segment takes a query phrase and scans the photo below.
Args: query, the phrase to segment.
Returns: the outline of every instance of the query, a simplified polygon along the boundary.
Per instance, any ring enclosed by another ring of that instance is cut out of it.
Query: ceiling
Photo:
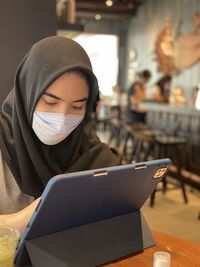
[[[110,1],[102,0],[76,0],[76,9],[79,15],[79,16],[83,13],[103,14],[110,15],[115,15],[126,16],[132,17],[130,16],[135,16],[138,8],[142,3],[145,0],[114,0]],[[107,6],[106,2],[114,3],[110,6]]]
[[[115,17],[131,17],[136,15],[138,8],[143,2],[145,0],[74,0],[75,2],[76,12],[76,16],[79,17],[83,17],[87,16],[88,17],[93,16],[97,14],[99,14],[105,18],[106,16],[110,18]],[[61,10],[59,11],[62,12],[62,10],[66,10],[67,5],[68,5],[74,1],[72,0],[56,0],[57,2],[57,10]]]
[[[76,0],[76,8],[78,12],[85,12],[100,13],[115,14],[134,15],[138,6],[141,1],[140,2],[136,0],[114,0],[110,1],[102,0]],[[110,7],[109,5],[110,3]]]

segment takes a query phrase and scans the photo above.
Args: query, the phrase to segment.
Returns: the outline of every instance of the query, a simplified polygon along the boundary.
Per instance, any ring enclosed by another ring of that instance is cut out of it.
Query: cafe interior
[[[101,141],[107,144],[113,152],[120,156],[122,164],[132,164],[164,158],[169,158],[172,162],[167,174],[150,195],[141,210],[151,230],[164,233],[196,244],[200,244],[200,0],[176,0],[172,1],[164,0],[47,0],[14,1],[9,0],[0,2],[1,55],[0,100],[1,104],[12,86],[12,78],[17,65],[27,49],[38,40],[51,35],[65,36],[78,42],[86,51],[90,58],[94,72],[99,82],[100,98],[96,111],[92,116],[92,125]],[[149,265],[138,265],[123,264],[118,266],[153,266]],[[200,266],[200,260],[198,265],[172,265],[175,266]]]

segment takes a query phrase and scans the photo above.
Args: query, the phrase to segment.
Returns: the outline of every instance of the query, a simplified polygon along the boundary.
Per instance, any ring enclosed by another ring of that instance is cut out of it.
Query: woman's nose
[[[69,110],[69,109],[68,105],[61,105],[57,110],[58,113],[64,113],[62,114],[67,115]]]

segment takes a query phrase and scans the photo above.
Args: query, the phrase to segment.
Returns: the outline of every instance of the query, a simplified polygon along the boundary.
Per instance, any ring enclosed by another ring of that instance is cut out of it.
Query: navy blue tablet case
[[[59,175],[51,179],[47,185],[42,195],[39,203],[21,238],[21,240],[17,248],[15,260],[17,266],[29,265],[29,259],[25,245],[25,241],[80,226],[139,210],[161,180],[165,174],[171,162],[169,159],[162,159],[132,164],[119,166],[73,173]]]

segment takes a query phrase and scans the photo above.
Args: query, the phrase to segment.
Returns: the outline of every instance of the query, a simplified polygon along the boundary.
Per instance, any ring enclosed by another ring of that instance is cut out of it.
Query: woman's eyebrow
[[[88,98],[86,97],[76,100],[72,101],[74,102],[84,102],[88,100]]]
[[[49,96],[58,100],[62,100],[62,99],[55,95],[47,92],[46,92],[43,94]]]
[[[50,97],[54,98],[58,100],[64,100],[59,97],[51,93],[47,92],[45,92],[44,95],[46,95]],[[88,100],[88,97],[86,97],[72,101],[73,102],[84,102]]]

